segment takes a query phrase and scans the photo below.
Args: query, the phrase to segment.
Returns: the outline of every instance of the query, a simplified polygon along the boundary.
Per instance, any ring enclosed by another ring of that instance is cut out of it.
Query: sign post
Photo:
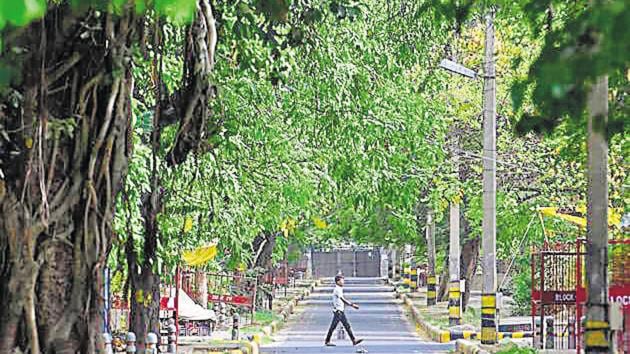
[[[439,65],[442,68],[452,72],[469,78],[476,79],[478,74],[474,71],[465,67],[462,65],[448,59],[442,59]]]

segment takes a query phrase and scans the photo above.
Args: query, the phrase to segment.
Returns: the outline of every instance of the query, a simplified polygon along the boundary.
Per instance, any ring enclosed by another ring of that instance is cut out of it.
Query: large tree
[[[149,34],[144,25],[148,13],[159,18],[164,14],[177,15],[180,20],[193,18],[196,3],[201,10],[191,29],[189,51],[197,54],[186,62],[185,97],[181,100],[177,138],[169,160],[176,164],[195,148],[203,134],[206,115],[202,113],[209,88],[206,69],[195,65],[201,56],[210,57],[209,45],[214,39],[208,34],[206,23],[211,17],[199,21],[200,15],[209,15],[207,0],[161,2],[149,12],[143,12],[144,2],[118,1],[103,4],[57,1],[18,2],[1,15],[13,24],[3,30],[2,68],[11,77],[3,83],[0,119],[0,284],[0,352],[13,352],[15,348],[32,352],[96,352],[101,330],[101,301],[102,273],[110,247],[115,200],[126,172],[132,148],[131,135],[133,81],[131,72],[134,48]],[[28,19],[44,16],[28,25]],[[39,12],[31,15],[35,3]]]

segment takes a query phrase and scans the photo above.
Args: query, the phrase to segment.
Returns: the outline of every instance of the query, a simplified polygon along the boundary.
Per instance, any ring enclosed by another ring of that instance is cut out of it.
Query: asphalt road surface
[[[365,348],[370,353],[396,354],[448,352],[453,349],[453,345],[436,343],[425,341],[416,333],[415,329],[404,314],[400,300],[395,299],[393,287],[385,285],[382,280],[371,278],[347,278],[344,293],[345,297],[361,306],[359,310],[347,308],[346,313],[356,337],[364,339],[364,343],[357,347],[353,347],[349,339],[337,339],[337,331],[333,336],[333,341],[337,347],[324,347],[324,339],[332,319],[331,297],[333,288],[332,280],[317,288],[311,296],[301,303],[296,313],[292,315],[284,329],[278,332],[273,343],[262,348],[263,354],[280,354],[293,353],[297,354],[326,353],[356,353],[358,348]]]

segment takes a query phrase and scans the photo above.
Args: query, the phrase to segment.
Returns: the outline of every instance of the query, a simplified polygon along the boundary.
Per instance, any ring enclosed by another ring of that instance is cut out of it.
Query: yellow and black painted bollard
[[[585,349],[587,353],[606,353],[610,352],[611,334],[609,322],[593,320],[586,320],[584,330],[584,339]]]
[[[490,294],[482,294],[481,321],[481,340],[482,344],[495,344],[497,341],[496,309],[496,296],[495,292]]]
[[[410,271],[410,285],[411,291],[415,291],[417,290],[418,280],[418,272],[417,268],[411,268]]]
[[[404,267],[403,274],[403,282],[404,288],[409,289],[410,287],[410,277],[411,269],[408,267]]]
[[[431,306],[436,305],[437,291],[436,293],[437,277],[434,275],[429,275],[427,278],[427,306]]]
[[[452,326],[461,325],[461,302],[460,282],[457,280],[450,282],[449,287],[449,325]]]

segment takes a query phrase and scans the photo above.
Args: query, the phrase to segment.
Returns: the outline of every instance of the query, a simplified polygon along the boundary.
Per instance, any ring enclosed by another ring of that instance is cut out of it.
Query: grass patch
[[[400,293],[404,293],[405,294],[410,293],[410,289],[402,286],[398,286],[396,289],[396,292]]]
[[[262,329],[263,326],[255,325],[249,325],[251,326],[247,326],[240,329],[240,332],[243,334],[253,334],[262,333],[263,330]]]
[[[441,318],[443,317],[441,316],[432,316],[426,313],[421,313],[421,315],[425,321],[426,321],[432,325],[436,326],[442,329],[448,328],[448,319]]]
[[[502,349],[496,352],[496,354],[534,354],[538,352],[534,349],[514,346],[513,347]]]
[[[254,321],[256,324],[263,325],[263,326],[268,325],[272,322],[274,321],[278,321],[282,318],[280,316],[270,311],[256,311],[254,317]]]
[[[462,323],[472,325],[476,327],[476,323],[480,323],[480,319],[481,318],[479,312],[474,308],[470,306],[468,306],[465,312],[462,313]]]

